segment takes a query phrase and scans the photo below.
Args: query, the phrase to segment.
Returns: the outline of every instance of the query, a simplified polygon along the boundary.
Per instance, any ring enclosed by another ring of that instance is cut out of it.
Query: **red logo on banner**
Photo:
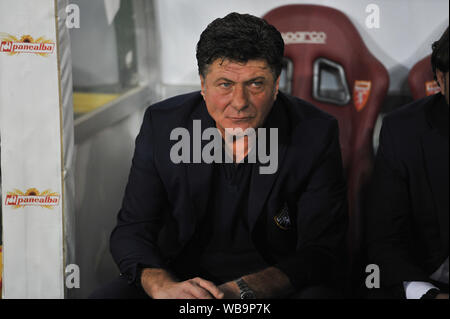
[[[355,107],[357,111],[361,111],[365,106],[369,98],[371,90],[371,81],[364,81],[356,80],[354,84],[353,95],[353,99]]]
[[[15,55],[21,53],[31,53],[43,56],[47,56],[53,52],[56,44],[49,40],[42,37],[35,39],[29,35],[24,35],[19,39],[11,35],[7,34],[0,39],[0,52],[4,52],[10,55]]]
[[[17,189],[12,192],[8,192],[5,201],[5,206],[13,206],[13,208],[19,208],[27,206],[40,206],[46,208],[52,209],[56,206],[58,206],[60,201],[60,197],[59,193],[48,190],[40,193],[36,188],[30,188],[24,193]]]
[[[426,96],[434,95],[435,94],[440,92],[440,88],[436,81],[432,80],[434,81],[427,81],[425,84],[426,92]]]

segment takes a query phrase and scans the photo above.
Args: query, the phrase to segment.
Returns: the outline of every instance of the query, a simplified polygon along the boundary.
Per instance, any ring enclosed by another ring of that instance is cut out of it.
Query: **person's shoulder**
[[[387,125],[391,130],[404,131],[406,130],[410,132],[413,131],[418,131],[425,128],[426,122],[426,113],[428,109],[437,102],[440,97],[437,95],[433,95],[412,102],[396,109],[387,114],[383,120],[383,125]]]
[[[175,127],[184,127],[194,111],[202,106],[203,99],[199,91],[189,93],[175,96],[174,96],[151,105],[146,109],[143,120],[143,124],[151,125],[160,129],[165,132],[165,128],[169,129]]]
[[[382,127],[380,139],[380,145],[388,142],[393,145],[398,150],[398,154],[402,154],[407,157],[411,155],[410,150],[417,150],[417,145],[420,145],[422,137],[425,134],[430,130],[430,126],[428,117],[430,109],[439,102],[440,95],[436,94],[436,95],[426,97],[405,105],[389,113],[384,117]]]
[[[306,148],[308,154],[322,154],[330,144],[330,143],[338,138],[339,134],[339,128],[337,120],[331,115],[327,113],[305,100],[286,94],[282,94],[281,98],[286,113],[287,129],[291,147],[295,151],[291,154],[296,154],[299,156],[304,156]]]
[[[199,103],[203,101],[200,91],[196,91],[194,92],[188,93],[171,97],[159,102],[155,103],[148,107],[147,112],[151,111],[153,113],[170,113],[182,111],[198,106]]]
[[[306,121],[316,121],[316,120],[325,122],[329,123],[337,121],[333,116],[320,109],[311,103],[307,101],[294,96],[282,93],[280,96],[281,100],[286,107],[289,114],[289,118],[293,121],[300,123]]]

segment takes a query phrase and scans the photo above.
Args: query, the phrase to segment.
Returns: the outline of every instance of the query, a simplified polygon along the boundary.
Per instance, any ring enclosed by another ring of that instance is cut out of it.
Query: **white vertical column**
[[[0,5],[0,109],[3,227],[3,298],[64,298],[64,222],[63,215],[64,199],[64,172],[63,131],[63,102],[65,98],[61,95],[60,68],[58,53],[59,41],[57,27],[57,1],[51,0],[30,1],[26,0],[1,0]]]

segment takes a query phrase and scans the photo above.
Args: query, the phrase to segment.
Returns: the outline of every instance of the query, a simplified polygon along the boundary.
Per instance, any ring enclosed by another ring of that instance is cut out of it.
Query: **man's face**
[[[225,128],[235,129],[240,128],[245,131],[248,128],[257,128],[263,125],[265,119],[272,107],[278,93],[279,81],[279,77],[275,80],[270,68],[265,60],[250,60],[245,63],[236,62],[228,60],[216,59],[209,67],[206,73],[205,77],[200,76],[201,80],[202,93],[210,116],[215,120],[217,128],[224,134]]]
[[[439,83],[440,88],[441,92],[445,97],[447,104],[449,104],[449,72],[445,72],[445,73],[437,69],[436,72],[436,76]]]

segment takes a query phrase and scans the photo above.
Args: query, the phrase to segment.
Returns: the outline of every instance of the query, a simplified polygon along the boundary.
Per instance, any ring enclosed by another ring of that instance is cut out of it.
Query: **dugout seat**
[[[373,135],[374,127],[389,86],[389,77],[386,68],[371,54],[354,25],[345,14],[333,8],[315,5],[287,5],[273,9],[263,17],[267,22],[275,26],[282,34],[285,44],[286,69],[288,74],[284,77],[291,83],[283,86],[291,89],[289,93],[310,102],[338,119],[343,163],[347,178],[349,206],[349,221],[348,244],[350,265],[353,265],[360,254],[363,241],[363,216],[361,211],[364,188],[371,174],[374,156],[373,145]]]
[[[431,55],[429,55],[424,58],[415,64],[410,71],[408,77],[408,84],[412,95],[415,100],[423,98],[427,96],[435,94],[440,92],[440,89],[437,83],[434,79],[434,75],[432,71],[431,62]]]

